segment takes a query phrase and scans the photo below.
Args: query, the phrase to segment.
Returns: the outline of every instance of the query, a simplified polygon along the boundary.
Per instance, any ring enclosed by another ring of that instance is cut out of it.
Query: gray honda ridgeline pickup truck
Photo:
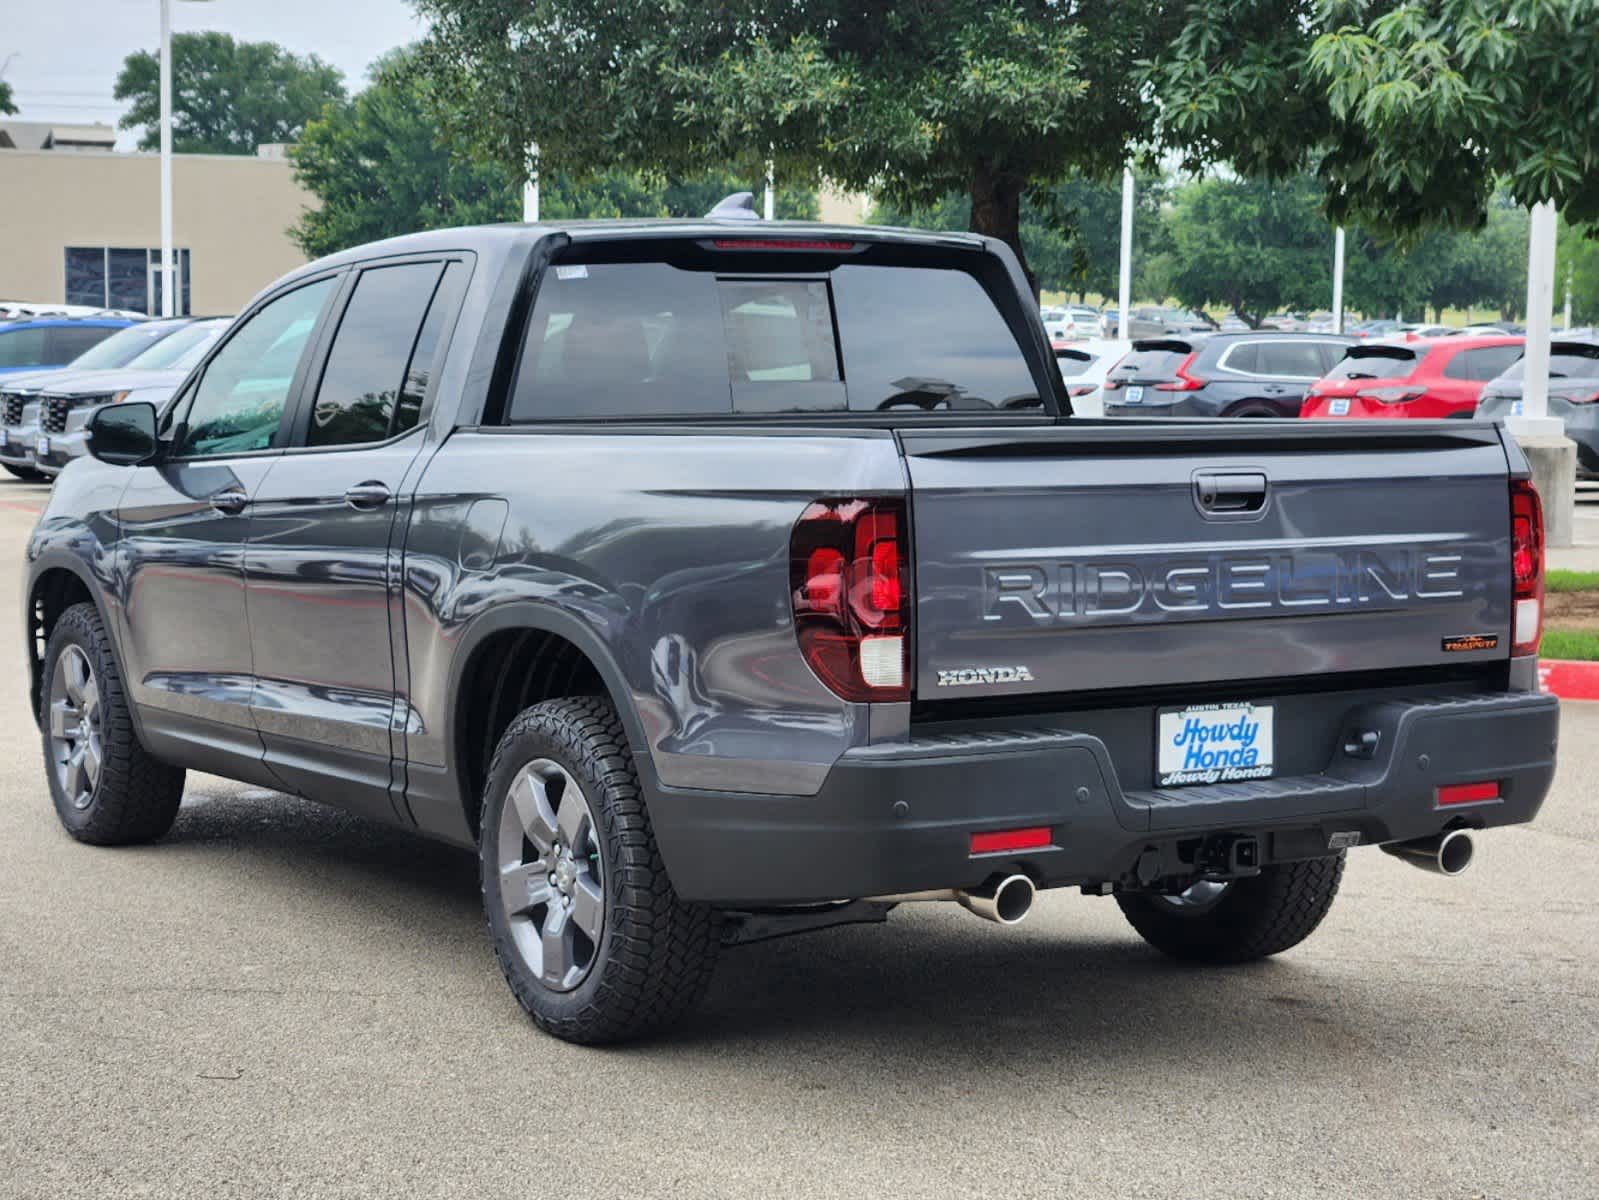
[[[476,850],[491,941],[513,993],[540,1028],[575,1042],[618,1040],[666,1025],[694,1002],[724,945],[883,916],[904,901],[949,900],[1001,925],[1021,920],[1043,887],[1113,897],[1138,933],[1166,954],[1221,965],[1283,952],[1309,935],[1332,904],[1349,848],[1374,844],[1447,874],[1465,868],[1475,831],[1532,820],[1554,772],[1558,703],[1537,688],[1543,553],[1540,507],[1518,448],[1489,423],[1075,420],[1025,280],[1004,246],[974,235],[709,220],[494,227],[430,232],[351,250],[302,268],[259,295],[166,406],[107,405],[92,422],[91,455],[64,471],[29,543],[26,612],[31,684],[55,810],[74,838],[101,846],[157,839],[173,824],[188,768],[325,802]]]

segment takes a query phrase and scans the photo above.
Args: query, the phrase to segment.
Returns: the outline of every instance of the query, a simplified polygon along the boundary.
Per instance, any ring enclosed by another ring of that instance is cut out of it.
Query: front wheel
[[[512,992],[538,1027],[564,1040],[588,1044],[622,1041],[657,1030],[679,1018],[705,990],[717,957],[720,933],[715,913],[706,906],[685,903],[676,897],[659,854],[630,751],[615,708],[601,697],[580,697],[543,702],[520,713],[500,739],[489,771],[480,834],[483,900],[496,955]]]
[[[7,463],[0,466],[4,466],[5,470],[18,479],[27,482],[44,482],[47,478],[43,473],[28,467]]]
[[[120,845],[154,840],[167,832],[177,815],[184,785],[184,771],[153,758],[138,740],[120,673],[100,614],[92,603],[68,607],[51,630],[44,666],[40,721],[49,787],[61,823],[76,840],[97,845]]]
[[[1342,852],[1334,856],[1265,866],[1258,875],[1220,883],[1204,881],[1175,896],[1139,892],[1117,895],[1118,906],[1137,932],[1155,948],[1175,958],[1210,964],[1234,964],[1261,959],[1287,950],[1307,938],[1325,917],[1338,891],[1346,859]]]

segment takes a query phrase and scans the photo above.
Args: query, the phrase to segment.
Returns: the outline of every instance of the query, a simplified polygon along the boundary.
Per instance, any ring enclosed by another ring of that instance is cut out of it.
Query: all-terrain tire
[[[14,464],[0,464],[5,470],[18,479],[27,482],[43,482],[49,477],[32,468]]]
[[[565,1041],[599,1045],[640,1037],[672,1024],[701,996],[711,977],[720,945],[720,922],[711,907],[682,902],[674,891],[660,855],[623,727],[614,706],[604,697],[575,697],[542,702],[522,712],[503,733],[493,757],[484,794],[479,842],[484,906],[496,956],[513,994],[539,1028]],[[502,888],[500,842],[503,816],[520,772],[539,761],[556,763],[581,789],[592,817],[592,845],[600,857],[598,877],[603,879],[603,928],[580,983],[568,990],[556,990],[536,972],[512,933],[512,914]]]
[[[1175,958],[1209,964],[1234,964],[1253,961],[1283,952],[1305,940],[1323,920],[1337,894],[1346,862],[1342,852],[1334,856],[1265,866],[1259,875],[1232,881],[1214,903],[1189,910],[1162,897],[1137,892],[1118,895],[1117,902],[1134,929],[1153,947]]]
[[[161,837],[170,829],[180,806],[186,772],[154,758],[139,741],[121,676],[100,614],[92,603],[82,603],[66,609],[52,629],[46,652],[39,714],[48,783],[59,819],[69,834],[83,843],[106,846],[142,843]],[[90,667],[97,694],[97,721],[100,752],[98,774],[87,802],[79,806],[68,796],[57,766],[51,731],[51,688],[59,660],[74,647],[81,652]]]

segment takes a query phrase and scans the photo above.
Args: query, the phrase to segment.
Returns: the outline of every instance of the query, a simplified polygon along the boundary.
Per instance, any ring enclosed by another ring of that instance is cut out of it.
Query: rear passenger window
[[[457,314],[465,287],[467,272],[465,265],[457,261],[446,265],[443,277],[435,291],[402,384],[392,428],[393,434],[403,433],[418,424],[430,382],[434,363],[441,339]]]
[[[1225,369],[1237,372],[1249,374],[1257,373],[1259,369],[1259,343],[1243,343],[1234,346],[1226,355],[1224,362]]]
[[[51,361],[46,355],[48,328],[36,327],[7,330],[0,326],[0,367],[25,366],[39,365]]]
[[[993,302],[976,279],[962,271],[849,264],[824,272],[797,271],[792,275],[718,274],[658,263],[554,264],[543,277],[531,316],[509,414],[511,422],[572,418],[947,409],[1040,406],[1027,362]]]
[[[1523,349],[1520,345],[1509,344],[1505,345],[1484,347],[1468,351],[1470,378],[1484,382],[1494,379],[1516,361],[1523,354]]]
[[[1267,376],[1296,378],[1316,378],[1322,375],[1323,369],[1319,351],[1316,343],[1305,341],[1290,341],[1278,343],[1262,344],[1260,354],[1260,373]]]
[[[441,264],[434,262],[371,268],[362,271],[341,318],[316,392],[305,440],[309,446],[356,444],[387,439],[395,414],[401,388],[425,313],[441,271]]]

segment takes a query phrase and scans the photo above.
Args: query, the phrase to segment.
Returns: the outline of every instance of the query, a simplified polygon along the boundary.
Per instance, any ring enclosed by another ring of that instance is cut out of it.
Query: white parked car
[[[1102,386],[1107,375],[1132,348],[1129,340],[1097,338],[1075,342],[1055,349],[1056,360],[1071,399],[1073,414],[1077,416],[1099,417],[1104,416]]]

